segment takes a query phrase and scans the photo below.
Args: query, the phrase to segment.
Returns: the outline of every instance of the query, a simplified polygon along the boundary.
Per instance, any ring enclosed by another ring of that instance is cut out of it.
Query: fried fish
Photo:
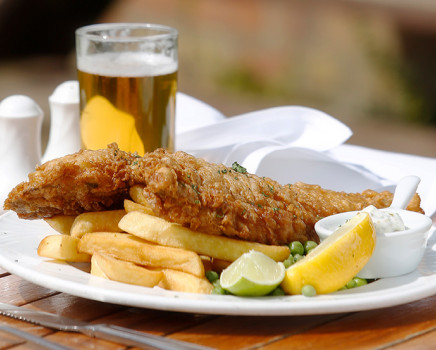
[[[286,244],[294,240],[304,241],[311,240],[319,241],[314,228],[315,223],[323,217],[342,212],[362,209],[370,204],[378,208],[389,207],[394,194],[386,191],[380,193],[370,190],[359,193],[346,193],[323,189],[319,186],[300,183],[282,185],[271,179],[250,174],[235,163],[232,168],[217,164],[213,164],[180,151],[173,153],[160,149],[146,154],[142,157],[121,151],[114,143],[103,150],[82,150],[74,154],[50,161],[38,167],[35,172],[29,174],[29,181],[21,183],[12,190],[5,202],[4,208],[14,210],[20,218],[29,219],[45,218],[60,214],[75,215],[87,211],[98,211],[122,207],[124,199],[129,198],[129,188],[136,185],[143,185],[143,194],[154,214],[171,222],[179,223],[196,231],[270,244]],[[415,195],[408,207],[409,210],[421,212],[419,195]]]

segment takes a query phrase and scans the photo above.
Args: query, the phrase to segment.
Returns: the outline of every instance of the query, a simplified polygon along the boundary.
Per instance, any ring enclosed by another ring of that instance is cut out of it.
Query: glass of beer
[[[178,33],[176,29],[162,25],[126,23],[112,23],[86,26],[76,30],[76,47],[78,78],[80,89],[80,125],[82,149],[97,149],[106,148],[108,144],[116,142],[120,149],[130,152],[136,152],[140,155],[160,147],[173,151],[175,142],[175,102],[177,86],[178,56]]]

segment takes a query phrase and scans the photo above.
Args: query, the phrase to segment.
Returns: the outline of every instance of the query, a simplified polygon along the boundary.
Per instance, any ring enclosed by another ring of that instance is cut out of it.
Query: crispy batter
[[[171,153],[161,149],[147,154],[142,158],[120,151],[116,145],[110,145],[107,149],[95,151],[82,151],[44,164],[29,176],[29,182],[23,183],[13,189],[5,203],[5,209],[15,210],[20,217],[30,219],[48,217],[58,214],[72,215],[87,211],[95,211],[122,206],[123,200],[128,197],[129,186],[144,185],[144,193],[149,205],[157,216],[209,234],[219,234],[269,244],[285,244],[295,240],[318,240],[313,225],[322,217],[345,211],[359,210],[371,204],[379,208],[390,206],[393,195],[389,192],[377,192],[369,190],[360,193],[350,194],[323,189],[319,186],[300,183],[289,185],[281,185],[274,180],[236,171],[223,165],[212,164],[182,152]],[[407,209],[421,212],[419,195],[416,195]]]
[[[38,167],[35,172],[29,174],[29,181],[21,183],[12,190],[5,202],[4,207],[16,211],[21,218],[30,219],[51,217],[58,214],[74,215],[87,211],[98,211],[118,207],[123,199],[128,197],[129,181],[129,165],[135,160],[134,156],[120,151],[115,145],[106,149],[95,151],[83,151],[50,161]]]

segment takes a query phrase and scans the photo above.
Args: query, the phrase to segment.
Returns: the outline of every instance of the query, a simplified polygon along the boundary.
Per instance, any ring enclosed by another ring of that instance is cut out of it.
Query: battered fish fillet
[[[212,164],[182,152],[171,153],[160,149],[140,157],[121,151],[113,144],[106,149],[95,151],[83,151],[45,163],[29,175],[29,181],[19,185],[10,192],[4,207],[16,211],[19,217],[29,219],[50,217],[58,214],[75,215],[85,211],[96,211],[122,207],[124,198],[129,198],[129,187],[136,185],[144,186],[143,192],[155,214],[169,221],[178,223],[200,232],[237,238],[269,244],[281,245],[294,241],[319,240],[313,226],[320,218],[340,212],[362,209],[370,204],[380,208],[389,206],[393,196],[390,192],[377,192],[370,190],[351,194],[323,189],[319,186],[300,183],[281,185],[273,180],[246,173],[219,164]],[[415,195],[407,209],[422,212],[419,195]]]

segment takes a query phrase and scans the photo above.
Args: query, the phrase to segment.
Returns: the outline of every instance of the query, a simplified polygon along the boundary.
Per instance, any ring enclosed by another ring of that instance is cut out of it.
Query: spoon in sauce
[[[416,192],[418,186],[420,182],[420,178],[418,176],[410,175],[411,176],[406,176],[400,179],[397,185],[395,190],[394,195],[390,208],[397,209],[405,209]]]

